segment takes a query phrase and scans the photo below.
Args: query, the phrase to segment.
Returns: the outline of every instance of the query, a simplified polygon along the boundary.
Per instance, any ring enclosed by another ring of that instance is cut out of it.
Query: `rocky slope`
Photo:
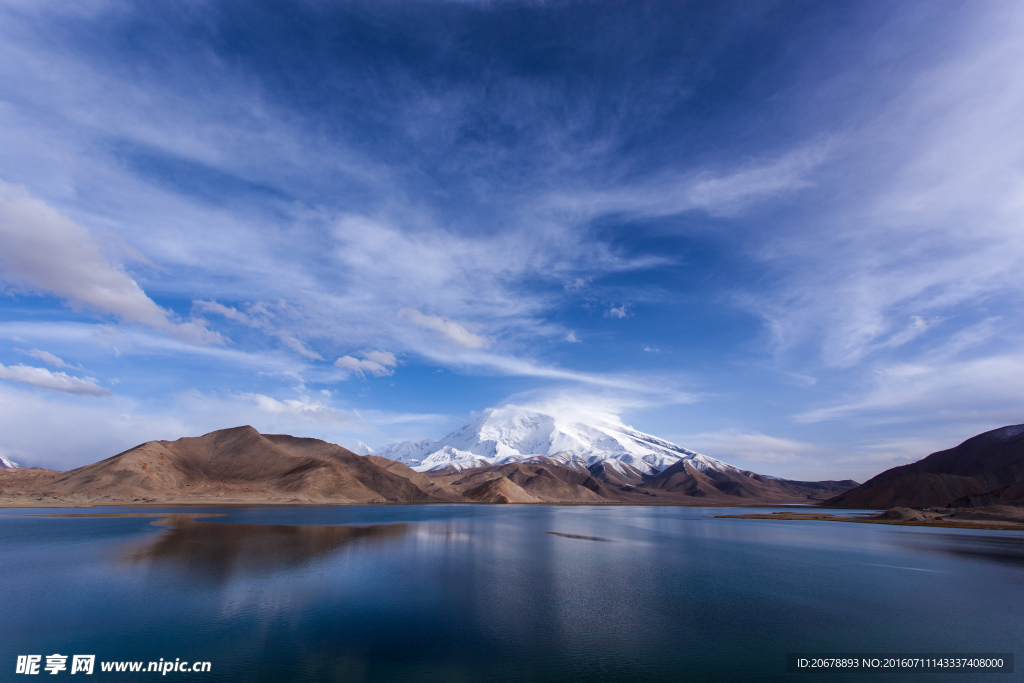
[[[506,480],[515,486],[514,491],[523,493],[543,502],[592,503],[722,505],[818,503],[857,484],[851,481],[803,482],[773,478],[733,468],[726,471],[710,468],[702,470],[687,458],[658,474],[644,475],[638,483],[624,482],[613,469],[611,477],[604,462],[587,468],[577,463],[565,464],[549,460],[518,462],[454,471],[434,470],[426,474],[456,489],[479,488],[472,499],[480,502],[502,502],[499,495],[488,497],[494,487],[480,488],[486,483]]]
[[[828,500],[824,505],[851,508],[884,508],[901,507],[914,508],[986,506],[996,504],[1024,504],[1024,425],[1015,425],[993,430],[974,437],[953,448],[934,453],[917,462],[887,470],[859,486]]]
[[[33,470],[12,470],[0,478],[0,499],[57,500],[71,502],[148,502],[209,500],[244,501],[370,503],[401,502],[441,502],[459,499],[459,494],[435,482],[422,480],[422,476],[401,464],[388,461],[386,466],[331,443],[282,435],[263,435],[248,426],[217,431],[200,437],[183,438],[176,441],[150,441],[104,461],[66,472],[37,471],[31,476],[12,476]]]
[[[419,471],[451,471],[507,464],[513,462],[540,462],[589,467],[600,464],[637,484],[643,474],[655,474],[684,459],[699,458],[709,467],[728,466],[713,459],[659,438],[636,430],[618,421],[612,416],[556,416],[526,407],[509,405],[487,410],[472,422],[435,441],[406,442],[390,446],[380,452],[381,456],[402,462]]]
[[[61,473],[37,468],[0,470],[0,505],[178,502],[376,503],[421,503],[444,502],[497,503],[735,504],[819,502],[856,483],[852,482],[792,482],[744,471],[699,454],[679,455],[672,464],[658,470],[648,460],[646,470],[597,452],[589,466],[584,459],[535,455],[474,467],[448,466],[419,472],[398,461],[375,455],[362,456],[325,441],[281,435],[262,435],[251,427],[239,427],[175,441],[151,441],[92,465]]]
[[[516,487],[489,485],[473,494],[476,500],[526,495],[548,502],[570,502],[687,503],[820,502],[856,485],[856,482],[793,482],[749,472],[630,427],[610,416],[556,416],[521,406],[510,405],[486,411],[474,421],[436,441],[406,442],[384,449],[381,455],[403,462],[437,480],[458,488],[472,485],[478,487],[491,480],[505,478]]]

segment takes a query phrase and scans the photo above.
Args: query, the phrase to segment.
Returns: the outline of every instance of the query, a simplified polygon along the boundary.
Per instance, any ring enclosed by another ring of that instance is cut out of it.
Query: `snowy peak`
[[[461,469],[526,461],[542,457],[550,458],[566,465],[578,464],[588,467],[605,461],[618,472],[625,467],[644,473],[659,472],[682,460],[691,460],[698,469],[734,470],[731,466],[627,426],[613,416],[557,416],[529,408],[511,405],[486,411],[473,421],[437,441],[404,442],[383,449],[380,455],[403,462],[420,471],[448,468]]]
[[[21,468],[19,464],[7,458],[0,456],[0,469],[16,469]]]

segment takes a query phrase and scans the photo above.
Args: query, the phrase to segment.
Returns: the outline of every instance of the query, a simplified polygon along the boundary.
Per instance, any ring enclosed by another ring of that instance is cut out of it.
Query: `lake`
[[[0,613],[3,680],[34,680],[14,673],[18,655],[41,655],[40,674],[49,654],[94,654],[97,668],[87,680],[389,681],[620,681],[1021,680],[1022,663],[1013,674],[788,673],[788,652],[1018,653],[1024,652],[1024,532],[945,529],[823,522],[716,519],[714,515],[758,512],[749,508],[428,505],[422,506],[242,507],[23,509],[0,511]],[[210,661],[210,673],[102,673],[100,661]],[[172,526],[154,526],[152,517],[37,517],[32,514],[225,513],[199,521],[181,517]]]

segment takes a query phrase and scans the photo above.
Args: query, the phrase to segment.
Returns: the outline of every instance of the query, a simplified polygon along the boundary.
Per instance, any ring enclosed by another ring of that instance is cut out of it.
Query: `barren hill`
[[[511,491],[518,495],[520,491],[534,500],[530,501],[509,501],[518,502],[623,502],[624,498],[616,487],[609,487],[594,479],[585,468],[570,467],[555,463],[510,463],[505,465],[464,470],[454,475],[444,476],[443,480],[460,489],[467,490],[466,496],[484,502],[499,502],[485,499],[485,493],[500,490],[502,494]]]
[[[33,469],[0,470],[0,504],[95,504],[168,502],[387,503],[420,503],[443,502],[494,503],[742,504],[818,502],[856,483],[852,482],[792,482],[759,475],[695,454],[660,472],[645,472],[616,459],[603,459],[592,464],[546,456],[466,469],[453,468],[419,472],[405,464],[377,456],[360,456],[339,446],[316,439],[261,434],[248,425],[170,441],[150,441],[108,459],[67,472]]]
[[[588,468],[576,463],[565,464],[549,458],[531,462],[518,462],[453,471],[436,470],[427,473],[431,478],[457,489],[474,491],[472,499],[482,501],[493,486],[484,488],[485,484],[506,480],[515,486],[515,493],[522,492],[542,502],[659,504],[742,504],[818,503],[858,484],[852,481],[801,482],[773,478],[729,467],[726,471],[710,467],[702,469],[691,460],[682,460],[658,474],[644,475],[634,470],[623,474],[621,465],[616,470],[601,461]]]
[[[741,503],[749,501],[794,502],[819,502],[857,485],[853,480],[808,482],[780,479],[733,468],[701,468],[690,460],[683,460],[663,471],[644,485],[642,489],[703,499],[711,502],[734,502]]]
[[[3,476],[0,493],[3,499],[24,498],[78,502],[250,501],[368,503],[403,502],[437,502],[457,499],[459,495],[442,486],[427,481],[429,492],[413,483],[420,475],[397,463],[385,467],[334,444],[282,435],[262,435],[250,426],[244,426],[171,441],[151,441],[97,463],[66,472],[55,472],[30,479]]]
[[[968,507],[998,504],[1024,504],[1024,425],[1015,425],[993,430],[974,437],[953,448],[934,453],[917,462],[887,470],[859,486],[830,499],[824,505],[853,508],[889,508]]]

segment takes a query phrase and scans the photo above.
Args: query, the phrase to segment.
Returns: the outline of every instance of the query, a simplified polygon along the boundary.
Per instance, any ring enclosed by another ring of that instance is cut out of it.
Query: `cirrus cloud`
[[[397,317],[407,319],[415,325],[440,333],[443,337],[459,346],[470,349],[485,349],[491,344],[487,339],[470,331],[461,324],[441,316],[425,314],[414,308],[405,307],[398,311]]]
[[[378,350],[365,353],[362,359],[347,355],[338,358],[333,365],[337,367],[348,370],[363,377],[367,373],[376,376],[388,376],[394,374],[394,368],[399,363],[393,353]]]
[[[13,366],[5,366],[0,363],[0,378],[27,385],[80,396],[102,396],[111,394],[109,389],[99,386],[93,378],[81,378],[72,376],[62,372],[52,372],[46,369],[20,364]]]
[[[295,399],[278,400],[264,394],[250,393],[241,396],[251,400],[256,404],[256,408],[262,412],[281,417],[295,418],[338,426],[347,426],[356,423],[347,413],[330,406],[323,402],[311,399],[306,396]]]
[[[75,309],[88,309],[115,316],[126,322],[139,323],[166,333],[183,341],[198,344],[223,343],[224,339],[219,334],[206,329],[204,320],[177,321],[171,312],[157,305],[125,271],[112,265],[103,254],[98,242],[87,229],[29,194],[27,190],[0,181],[0,235],[4,248],[0,261],[0,275],[9,282],[58,296]]]

